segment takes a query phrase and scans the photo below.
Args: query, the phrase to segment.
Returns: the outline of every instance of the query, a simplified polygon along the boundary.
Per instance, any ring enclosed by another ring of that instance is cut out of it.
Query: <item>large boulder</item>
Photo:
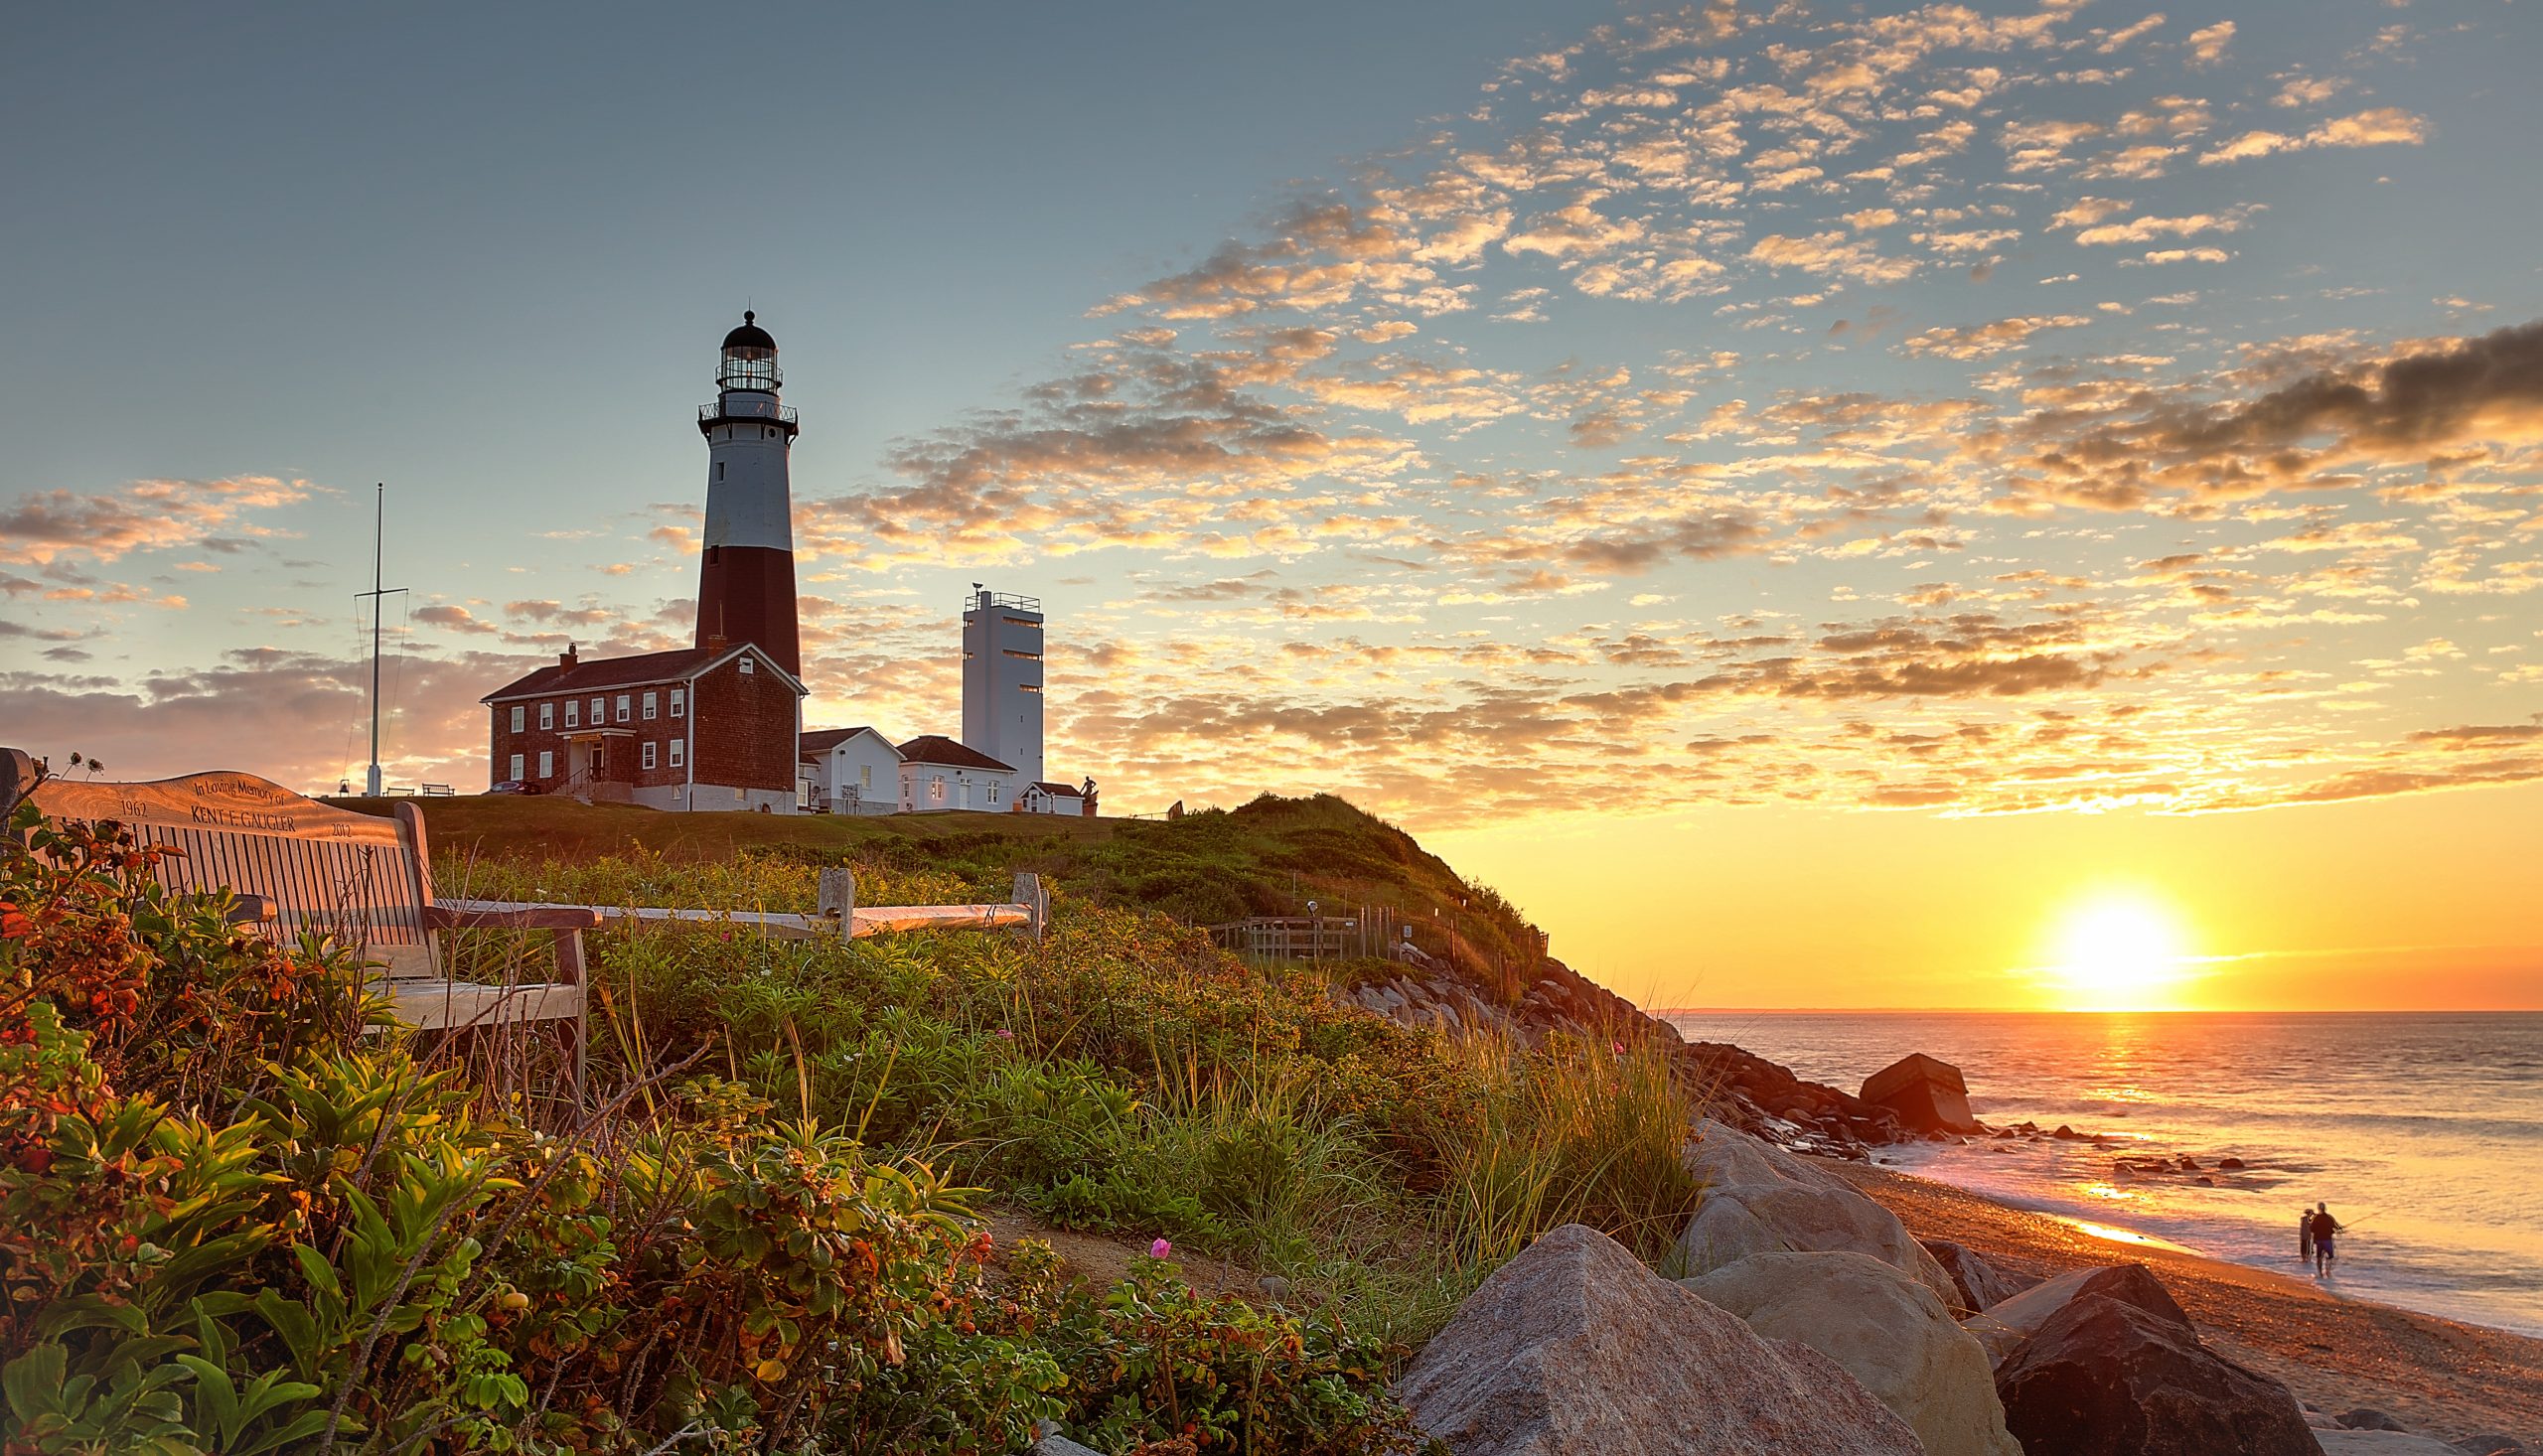
[[[1678,1271],[1689,1276],[1705,1274],[1760,1252],[1852,1251],[1868,1255],[1913,1275],[1949,1307],[1962,1296],[1948,1273],[1908,1233],[1896,1217],[1841,1179],[1773,1145],[1711,1119],[1702,1119],[1685,1154],[1686,1163],[1706,1186],[1705,1198],[1676,1245]]]
[[[2319,1456],[2323,1449],[2286,1385],[2207,1351],[2189,1327],[2109,1295],[2087,1294],[2066,1303],[1997,1370],[1997,1385],[2010,1429],[2028,1456],[2208,1456],[2229,1451],[2244,1456]]]
[[[1912,1431],[1840,1367],[1804,1344],[1761,1338],[1741,1320],[1654,1273],[1620,1245],[1593,1230],[1573,1224],[1549,1233],[1483,1282],[1393,1387],[1421,1425],[1458,1456],[1612,1456],[1623,1452],[1725,1456],[1777,1456],[1804,1451],[1832,1456],[1903,1456],[1923,1450]]]
[[[2080,1269],[2049,1279],[1994,1304],[1963,1322],[1999,1367],[2053,1316],[2076,1299],[2089,1295],[2109,1296],[2187,1329],[2192,1325],[2188,1316],[2150,1270],[2139,1263]]]
[[[1973,1133],[1983,1130],[1972,1112],[1963,1076],[1957,1068],[1919,1052],[1903,1058],[1867,1079],[1860,1093],[1862,1101],[1893,1111],[1907,1128],[1926,1133]]]
[[[1987,1355],[1930,1290],[1904,1271],[1859,1252],[1756,1253],[1685,1284],[1705,1300],[1741,1317],[1760,1336],[1801,1342],[1833,1360],[1913,1428],[1931,1456],[2023,1456],[2008,1432]]]
[[[1961,1296],[1953,1308],[1962,1313],[1979,1313],[2043,1281],[1998,1269],[1964,1246],[1948,1239],[1919,1239],[1920,1243],[1946,1272]]]

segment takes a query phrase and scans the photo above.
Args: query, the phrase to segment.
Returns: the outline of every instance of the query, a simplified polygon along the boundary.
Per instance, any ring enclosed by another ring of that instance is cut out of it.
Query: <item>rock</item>
[[[2038,1279],[1998,1270],[1964,1246],[1950,1239],[1919,1240],[1950,1277],[1960,1296],[1954,1307],[1968,1313],[1977,1313],[2039,1283]]]
[[[1100,1452],[1059,1434],[1056,1430],[1047,1430],[1027,1451],[1026,1456],[1104,1456]]]
[[[2381,1428],[2358,1430],[2317,1430],[2315,1434],[2325,1456],[2463,1456],[2458,1447],[2432,1437]]]
[[[2204,1456],[2231,1451],[2242,1456],[2317,1456],[2323,1450],[2286,1385],[2219,1357],[2201,1344],[2189,1326],[2105,1294],[2085,1294],[2065,1304],[1999,1368],[1997,1384],[2011,1430],[2028,1456]]]
[[[1741,1317],[1760,1336],[1803,1343],[1835,1361],[1915,1431],[1930,1456],[2023,1456],[2006,1428],[1986,1353],[1930,1291],[1905,1271],[1856,1252],[1757,1253],[1685,1284],[1705,1300]]]
[[[2194,1157],[2187,1155],[2181,1155],[2177,1160],[2177,1166],[2181,1171],[2190,1172],[2201,1171],[2201,1165]]]
[[[1488,1278],[1397,1382],[1394,1390],[1424,1430],[1459,1456],[1611,1456],[1627,1452],[1775,1456],[1804,1451],[1832,1456],[1907,1456],[1921,1450],[1913,1432],[1840,1367],[1807,1346],[1759,1337],[1744,1322],[1646,1268],[1625,1249],[1593,1230],[1573,1225],[1552,1231]]]
[[[2238,1157],[2229,1156],[2219,1160],[2217,1166],[2220,1170],[2231,1171],[2237,1171],[2244,1170],[2248,1165],[2244,1160]]]
[[[2049,1135],[2054,1138],[2068,1140],[2075,1140],[2081,1138],[2082,1134],[2078,1134],[2069,1125],[2061,1124]]]
[[[1956,1131],[1971,1132],[1981,1130],[1969,1106],[1964,1079],[1959,1069],[1922,1053],[1910,1054],[1867,1079],[1860,1093],[1862,1101],[1893,1110],[1907,1128],[1922,1132]]]
[[[2468,1456],[2530,1456],[2529,1447],[2516,1439],[2499,1433],[2484,1433],[2463,1438],[2453,1443],[2458,1451]]]
[[[2019,1347],[2068,1303],[2090,1294],[2114,1298],[2187,1329],[2192,1322],[2151,1271],[2138,1263],[2077,1270],[2047,1280],[1998,1302],[1963,1322],[2000,1368]]]
[[[2336,1417],[2342,1427],[2347,1429],[2407,1432],[2408,1428],[2387,1412],[2371,1407],[2355,1407],[2340,1414]]]
[[[1962,1297],[1947,1271],[1911,1238],[1897,1218],[1842,1180],[1788,1152],[1710,1119],[1701,1119],[1683,1157],[1706,1186],[1705,1198],[1676,1245],[1680,1272],[1698,1276],[1759,1252],[1852,1251],[1866,1254],[1916,1276],[1948,1307]]]

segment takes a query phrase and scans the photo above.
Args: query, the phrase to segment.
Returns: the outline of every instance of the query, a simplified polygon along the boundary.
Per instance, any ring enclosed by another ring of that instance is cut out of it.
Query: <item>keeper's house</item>
[[[520,781],[539,791],[594,801],[633,803],[663,809],[793,811],[798,809],[798,746],[804,685],[759,645],[713,643],[705,647],[584,661],[570,646],[556,663],[517,679],[483,699],[492,709],[491,761],[496,781]]]

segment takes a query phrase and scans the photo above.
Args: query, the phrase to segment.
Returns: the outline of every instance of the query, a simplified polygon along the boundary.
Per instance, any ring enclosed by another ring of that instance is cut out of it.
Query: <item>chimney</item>
[[[559,655],[559,668],[569,671],[578,666],[578,645],[569,642],[568,647]]]

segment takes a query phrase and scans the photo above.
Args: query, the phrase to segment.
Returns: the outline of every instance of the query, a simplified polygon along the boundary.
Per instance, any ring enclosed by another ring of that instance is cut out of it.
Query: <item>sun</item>
[[[2096,895],[2068,909],[2060,923],[2050,974],[2072,1010],[2142,1010],[2169,1005],[2172,991],[2187,973],[2191,962],[2179,917],[2161,901],[2143,894],[2110,892]]]

